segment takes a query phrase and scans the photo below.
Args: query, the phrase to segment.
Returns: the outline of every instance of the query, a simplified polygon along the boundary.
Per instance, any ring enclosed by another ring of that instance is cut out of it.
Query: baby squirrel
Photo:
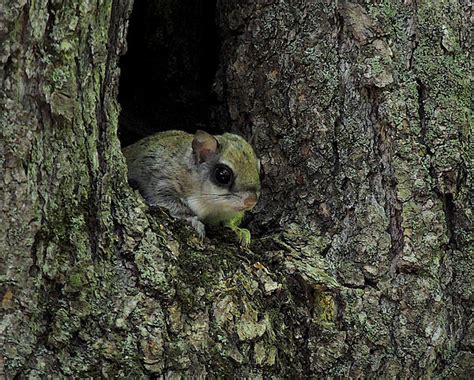
[[[193,135],[180,131],[165,131],[145,138],[123,149],[128,167],[128,179],[132,186],[136,185],[149,205],[163,207],[169,210],[172,216],[187,220],[194,228],[202,239],[205,235],[205,224],[215,225],[221,223],[230,228],[236,233],[241,244],[248,247],[250,240],[250,232],[246,229],[238,227],[243,217],[245,211],[252,209],[257,202],[260,192],[260,162],[251,146],[240,136],[228,133],[214,136],[200,130]]]

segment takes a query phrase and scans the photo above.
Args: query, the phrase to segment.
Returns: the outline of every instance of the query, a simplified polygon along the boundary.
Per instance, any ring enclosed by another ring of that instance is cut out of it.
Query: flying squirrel
[[[250,144],[238,135],[227,133],[215,136],[200,130],[193,135],[182,131],[172,131],[159,132],[122,149],[128,165],[128,179],[131,185],[137,187],[147,203],[151,205],[166,208],[172,216],[188,221],[197,232],[202,240],[205,235],[205,224],[214,225],[221,223],[235,232],[241,244],[246,247],[250,244],[251,236],[249,230],[239,227],[245,212],[253,208],[256,204],[260,194],[260,162]]]

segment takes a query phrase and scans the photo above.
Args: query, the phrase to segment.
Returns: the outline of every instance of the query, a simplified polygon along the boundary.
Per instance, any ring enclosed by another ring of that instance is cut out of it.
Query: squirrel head
[[[213,136],[199,129],[194,135],[192,143],[193,159],[201,186],[199,194],[190,199],[193,208],[197,214],[217,221],[221,218],[227,218],[229,214],[250,210],[255,206],[260,194],[260,163],[251,145],[238,135],[228,133],[218,136]]]

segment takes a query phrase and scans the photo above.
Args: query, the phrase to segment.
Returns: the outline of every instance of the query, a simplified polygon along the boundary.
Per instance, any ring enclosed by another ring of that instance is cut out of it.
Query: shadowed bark
[[[7,377],[105,377],[118,378],[175,377],[283,377],[468,378],[473,368],[472,162],[468,47],[469,3],[461,1],[339,2],[217,1],[215,13],[219,44],[208,50],[220,52],[211,95],[205,69],[193,83],[190,68],[210,61],[183,61],[183,52],[169,48],[184,68],[176,78],[173,63],[162,63],[165,87],[177,79],[184,91],[171,100],[159,92],[160,106],[143,116],[146,123],[161,123],[157,130],[175,128],[170,119],[189,129],[204,121],[212,131],[232,131],[253,138],[266,172],[261,200],[247,220],[255,238],[249,250],[239,249],[230,233],[215,228],[202,243],[188,226],[148,207],[126,183],[126,170],[118,136],[119,55],[123,53],[132,2],[117,0],[89,3],[16,0],[0,7],[1,74],[2,230],[1,290],[2,302],[0,373]],[[156,14],[168,31],[188,17],[185,8],[163,0],[154,4],[138,0],[134,6],[150,10],[149,23]],[[163,29],[148,26],[157,36],[143,36],[159,53],[163,44]],[[187,40],[195,33],[164,34],[195,51],[200,50]],[[141,101],[121,92],[122,106],[130,112]],[[197,1],[186,4],[215,12],[209,4]],[[141,114],[153,106],[153,97],[146,95],[146,106],[141,105]],[[189,104],[190,113],[179,119],[183,104]]]

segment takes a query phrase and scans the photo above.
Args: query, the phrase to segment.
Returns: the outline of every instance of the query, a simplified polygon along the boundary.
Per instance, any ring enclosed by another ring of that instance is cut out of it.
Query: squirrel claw
[[[251,239],[251,235],[249,230],[244,228],[238,228],[234,230],[236,231],[235,232],[238,237],[240,245],[244,246],[242,247],[247,247],[250,245]]]
[[[187,220],[198,234],[201,240],[203,240],[205,236],[205,227],[203,223],[199,220],[197,216],[193,217],[191,217],[187,218]]]

